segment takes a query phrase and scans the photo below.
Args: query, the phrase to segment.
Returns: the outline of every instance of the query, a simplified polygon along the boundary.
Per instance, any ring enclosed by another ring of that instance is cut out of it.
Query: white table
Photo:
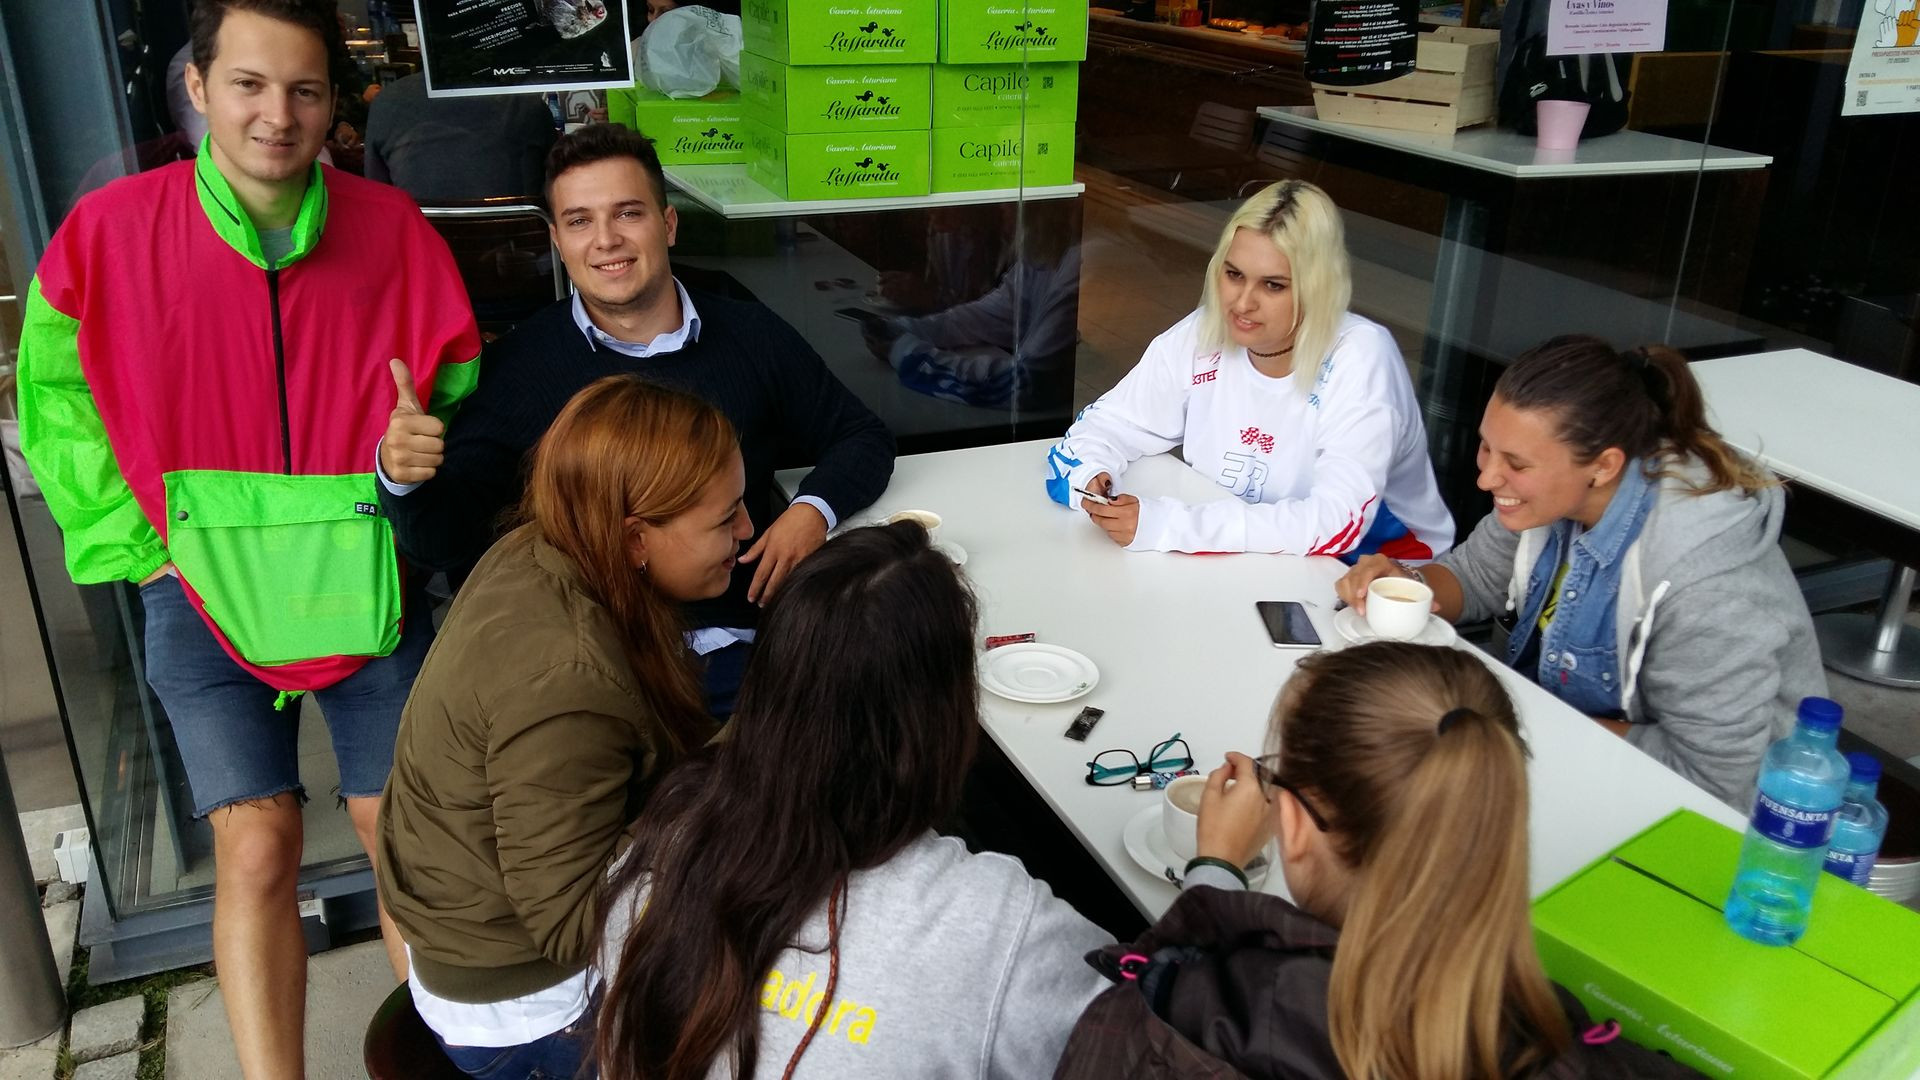
[[[867,212],[1078,197],[1086,189],[1083,183],[867,199],[786,200],[750,178],[748,165],[736,164],[667,167],[664,172],[670,186],[716,214],[730,220],[798,217],[831,213]]]
[[[983,692],[984,727],[1007,756],[1145,917],[1156,918],[1177,895],[1174,886],[1141,868],[1124,850],[1125,821],[1160,797],[1127,789],[1086,786],[1084,765],[1097,750],[1126,747],[1140,754],[1179,730],[1204,768],[1218,764],[1227,750],[1262,753],[1268,711],[1300,652],[1271,646],[1253,609],[1256,599],[1308,600],[1323,640],[1340,641],[1332,626],[1333,583],[1346,569],[1337,560],[1263,555],[1199,556],[1124,552],[1085,518],[1048,501],[1043,486],[1046,441],[1038,441],[900,458],[889,489],[860,522],[906,508],[932,509],[945,517],[942,536],[969,551],[966,571],[981,600],[981,635],[1027,632],[1087,654],[1100,668],[1100,682],[1090,695],[1066,705],[1022,705]],[[1738,830],[1745,821],[1726,806],[1490,659],[1516,701],[1532,748],[1532,884],[1536,896],[1677,807],[1689,807]],[[1196,501],[1229,496],[1169,456],[1139,461],[1122,480],[1129,492],[1173,494]],[[1061,733],[1085,703],[1108,710],[1087,743],[1068,741]],[[794,491],[803,471],[780,474],[783,488]],[[1268,876],[1267,891],[1285,890],[1278,873]]]
[[[1274,124],[1517,182],[1548,179],[1585,179],[1761,169],[1771,164],[1772,157],[1629,130],[1581,141],[1574,151],[1539,151],[1534,138],[1486,124],[1447,135],[1430,135],[1321,120],[1312,106],[1260,107],[1258,114]],[[1486,248],[1492,212],[1486,200],[1466,190],[1473,185],[1450,181],[1432,186],[1447,195],[1419,387],[1426,415],[1430,450],[1440,477],[1470,476],[1481,406],[1466,344],[1487,336],[1483,330],[1509,317],[1489,302],[1504,295]],[[1553,331],[1589,330],[1612,336],[1629,332],[1628,327],[1563,324]],[[1576,317],[1581,313],[1562,311],[1562,317]],[[1453,495],[1471,495],[1464,488]]]
[[[1427,134],[1321,120],[1313,106],[1269,106],[1258,109],[1259,116],[1286,125],[1517,179],[1600,177],[1765,168],[1773,158],[1629,129],[1582,141],[1575,150],[1539,150],[1535,138],[1488,124],[1448,134]]]
[[[1757,457],[1777,473],[1913,531],[1920,531],[1920,386],[1802,348],[1696,362],[1691,367],[1703,390],[1715,425],[1731,444]],[[1885,685],[1920,688],[1920,632],[1904,623],[1917,577],[1913,567],[1901,566],[1892,577],[1878,616],[1843,613],[1822,615],[1815,620],[1824,662],[1845,674]]]

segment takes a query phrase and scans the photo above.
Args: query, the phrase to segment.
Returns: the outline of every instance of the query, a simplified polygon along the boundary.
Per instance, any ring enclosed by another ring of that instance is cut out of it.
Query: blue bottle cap
[[[1843,711],[1839,704],[1829,699],[1820,697],[1805,697],[1800,703],[1798,709],[1798,721],[1806,726],[1819,730],[1833,730],[1841,727]]]
[[[1878,759],[1870,754],[1862,752],[1851,752],[1845,755],[1851,769],[1851,783],[1877,783],[1882,774],[1882,766]]]

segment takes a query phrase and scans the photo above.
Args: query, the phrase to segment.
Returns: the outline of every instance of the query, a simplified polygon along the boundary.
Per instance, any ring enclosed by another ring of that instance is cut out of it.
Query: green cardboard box
[[[1047,124],[1076,122],[1079,66],[1070,62],[1049,64],[939,65],[932,70],[932,126],[937,127],[971,127],[1010,123]]]
[[[1677,811],[1558,886],[1533,905],[1536,942],[1549,975],[1576,995],[1595,1018],[1615,1018],[1627,1037],[1713,1076],[1769,1078],[1905,1078],[1920,1066],[1920,915],[1824,873],[1816,886],[1811,926],[1796,946],[1771,947],[1746,940],[1726,925],[1721,908],[1731,887],[1741,844],[1741,835],[1689,811]]]
[[[941,27],[939,61],[950,64],[972,64],[1022,62],[1084,61],[1088,54],[1089,0],[940,0]]]
[[[749,159],[743,127],[744,107],[739,91],[724,86],[701,98],[673,99],[637,85],[633,88],[608,90],[608,119],[652,138],[663,166],[744,163]]]
[[[931,122],[931,69],[929,65],[793,66],[745,52],[739,60],[743,102],[748,116],[761,124],[792,134],[890,130],[926,130]]]
[[[1075,124],[1012,124],[965,128],[937,128],[932,131],[932,192],[949,192],[1063,185],[1073,182]]]
[[[934,62],[938,54],[938,17],[936,0],[745,0],[742,6],[742,37],[744,50],[791,65],[921,64]]]
[[[783,198],[793,201],[918,196],[929,194],[929,140],[927,131],[814,134],[788,134],[749,119],[745,124],[750,151],[750,174],[754,180]]]

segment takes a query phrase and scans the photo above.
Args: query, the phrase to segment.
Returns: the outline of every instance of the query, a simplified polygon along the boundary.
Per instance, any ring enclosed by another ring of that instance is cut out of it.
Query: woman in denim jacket
[[[1459,547],[1420,571],[1380,557],[1365,558],[1338,585],[1341,598],[1364,611],[1367,583],[1383,575],[1422,578],[1434,591],[1436,613],[1454,623],[1498,619],[1495,652],[1544,688],[1739,810],[1750,805],[1762,753],[1790,728],[1800,698],[1827,693],[1810,616],[1778,542],[1785,501],[1776,481],[1750,459],[1728,446],[1708,424],[1698,386],[1678,352],[1657,345],[1618,353],[1599,338],[1566,335],[1529,350],[1501,376],[1480,425],[1479,486],[1493,495],[1496,508]]]

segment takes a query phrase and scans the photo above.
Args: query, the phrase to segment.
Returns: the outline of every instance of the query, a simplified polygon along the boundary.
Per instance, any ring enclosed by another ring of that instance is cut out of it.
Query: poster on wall
[[[1363,85],[1387,81],[1414,72],[1417,47],[1419,0],[1315,0],[1311,7],[1304,73],[1311,82],[1342,86]]]
[[[1892,114],[1920,111],[1920,0],[1867,0],[1849,63],[1841,111],[1843,116]]]
[[[1546,54],[1552,56],[1664,51],[1668,8],[1667,0],[1550,0]]]
[[[620,88],[634,85],[625,3],[616,0],[415,0],[421,50],[430,97],[478,96],[490,94]]]

